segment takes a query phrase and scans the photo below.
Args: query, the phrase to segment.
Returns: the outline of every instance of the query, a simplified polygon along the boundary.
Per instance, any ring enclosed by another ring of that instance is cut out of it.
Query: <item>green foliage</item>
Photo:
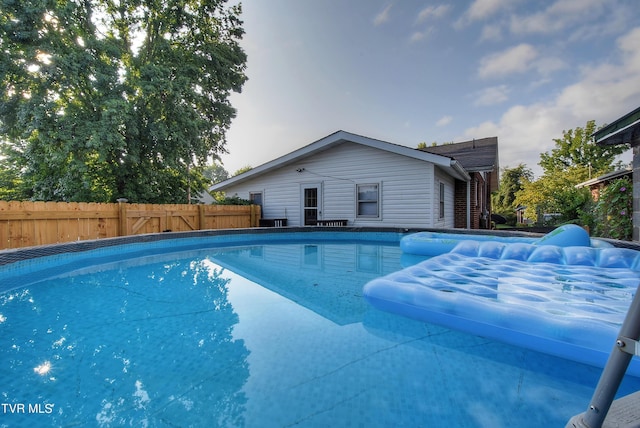
[[[626,178],[622,178],[614,181],[605,188],[601,193],[595,208],[595,228],[594,232],[597,236],[625,240],[631,240],[633,231],[633,220],[632,222],[633,208],[632,183],[630,179]]]
[[[591,233],[595,235],[596,226],[597,222],[596,217],[594,214],[596,207],[596,203],[593,199],[589,193],[589,197],[582,206],[578,208],[577,212],[577,216],[573,222],[581,226],[586,226]]]
[[[216,200],[216,204],[223,205],[250,205],[253,203],[249,200],[243,199],[238,197],[237,195],[235,196],[229,197],[225,196],[222,194],[218,194]]]
[[[16,172],[4,166],[0,160],[0,200],[20,200],[24,199],[22,182],[19,176]]]
[[[247,165],[242,167],[233,173],[233,176],[236,176],[249,171],[253,168],[249,165]]]
[[[585,128],[577,127],[573,130],[563,131],[562,139],[554,139],[555,147],[550,153],[541,153],[539,165],[544,169],[544,175],[568,174],[576,184],[586,180],[593,176],[601,175],[611,171],[615,157],[627,149],[623,146],[610,146],[596,145],[592,137],[596,129],[595,121],[591,120],[586,123]]]
[[[142,3],[136,0],[125,0],[115,3],[108,0],[33,2],[22,0],[0,0],[0,44],[3,48],[3,59],[0,68],[0,140],[4,141],[7,162],[31,192],[25,196],[35,199],[73,201],[112,201],[123,196],[131,201],[160,203],[185,202],[190,192],[203,190],[207,182],[201,174],[208,157],[225,151],[226,132],[236,112],[229,103],[230,92],[239,92],[245,80],[246,56],[238,43],[243,35],[240,6],[227,7],[224,0],[173,0],[168,2]]]
[[[229,178],[229,174],[223,166],[217,163],[212,164],[214,165],[209,165],[203,168],[203,174],[209,182],[209,185],[215,184],[225,180]]]
[[[613,170],[615,157],[627,148],[620,146],[602,146],[596,145],[591,136],[596,129],[595,121],[589,121],[584,128],[578,127],[574,130],[564,131],[562,139],[555,139],[555,148],[549,153],[542,153],[540,164],[545,172],[537,181],[525,183],[521,190],[516,193],[515,203],[522,206],[526,206],[525,216],[529,218],[539,220],[542,213],[561,213],[560,221],[570,221],[578,219],[586,223],[590,223],[589,216],[591,199],[588,189],[574,187],[579,183],[584,182],[592,176],[605,174]]]
[[[542,222],[541,215],[545,213],[557,213],[561,214],[557,221],[560,222],[567,222],[581,217],[584,213],[589,211],[587,206],[591,200],[590,191],[586,188],[575,188],[576,179],[571,178],[571,174],[567,173],[554,173],[556,174],[544,175],[537,180],[533,182],[526,183],[523,187],[516,195],[516,201],[518,204],[526,207],[525,216],[538,222]]]
[[[429,147],[435,147],[439,145],[440,144],[436,141],[434,141],[429,144],[423,141],[423,142],[418,143],[417,148],[417,149],[422,150],[428,150]],[[441,143],[443,144],[441,145],[445,145],[454,144],[454,142],[452,141],[448,142]]]
[[[516,168],[506,168],[502,170],[501,175],[499,189],[492,194],[492,208],[494,212],[502,215],[508,218],[513,217],[515,225],[515,216],[514,211],[517,207],[516,200],[516,195],[525,185],[533,180],[533,172],[523,164],[519,164]]]
[[[524,211],[524,217],[538,222],[538,215],[547,212],[556,212],[555,201],[553,197],[554,190],[550,182],[549,178],[543,177],[535,181],[525,183],[522,188],[516,192],[515,203],[519,206],[526,207]]]
[[[499,213],[504,217],[506,221],[505,225],[511,227],[516,227],[517,220],[517,216],[514,210],[513,212],[507,213]]]

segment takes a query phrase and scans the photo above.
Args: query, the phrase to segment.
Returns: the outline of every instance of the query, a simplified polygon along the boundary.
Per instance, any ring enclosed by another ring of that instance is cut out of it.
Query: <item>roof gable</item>
[[[239,183],[301,160],[305,158],[324,151],[343,143],[349,142],[420,160],[438,165],[454,177],[461,180],[469,180],[469,175],[459,162],[445,155],[423,151],[347,132],[341,130],[285,155],[222,182],[213,185],[209,190],[214,191],[223,190],[228,186]]]
[[[596,177],[575,185],[576,188],[587,187],[599,184],[608,182],[615,179],[621,178],[625,176],[632,176],[633,169],[629,167],[622,169],[618,170]]]
[[[471,172],[490,171],[497,168],[498,164],[498,142],[497,137],[490,137],[488,138],[478,139],[457,143],[428,147],[420,149],[427,152],[447,156],[458,160],[466,170]]]
[[[497,189],[499,178],[498,174],[499,170],[498,141],[497,137],[487,137],[489,138],[475,139],[459,143],[445,144],[437,146],[433,146],[420,149],[431,153],[447,156],[458,161],[467,172],[495,172],[491,177],[493,189]]]

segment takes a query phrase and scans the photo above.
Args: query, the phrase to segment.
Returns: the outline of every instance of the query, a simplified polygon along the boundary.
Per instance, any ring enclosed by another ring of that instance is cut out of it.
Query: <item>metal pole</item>
[[[605,419],[629,364],[633,356],[633,351],[627,352],[625,347],[632,347],[632,344],[626,342],[640,340],[640,285],[636,292],[619,333],[618,337],[601,376],[589,406],[586,412],[572,418],[566,426],[568,428],[600,428]]]

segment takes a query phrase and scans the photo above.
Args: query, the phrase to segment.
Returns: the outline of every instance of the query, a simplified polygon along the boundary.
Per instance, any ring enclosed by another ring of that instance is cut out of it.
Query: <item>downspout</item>
[[[471,218],[470,220],[471,214],[470,206],[471,200],[471,181],[467,179],[466,194],[466,229],[471,229]]]

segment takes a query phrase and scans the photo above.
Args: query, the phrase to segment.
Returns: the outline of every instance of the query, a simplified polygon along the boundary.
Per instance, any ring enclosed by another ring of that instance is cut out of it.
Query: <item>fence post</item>
[[[250,227],[257,227],[258,223],[258,214],[257,216],[258,205],[251,204],[250,209]]]
[[[198,207],[198,217],[199,230],[204,230],[206,227],[206,217],[205,219],[206,214],[205,205],[203,204],[199,204]]]
[[[119,216],[118,223],[119,225],[118,236],[127,236],[127,214],[126,203],[129,201],[125,198],[119,198],[117,199],[119,210]]]

